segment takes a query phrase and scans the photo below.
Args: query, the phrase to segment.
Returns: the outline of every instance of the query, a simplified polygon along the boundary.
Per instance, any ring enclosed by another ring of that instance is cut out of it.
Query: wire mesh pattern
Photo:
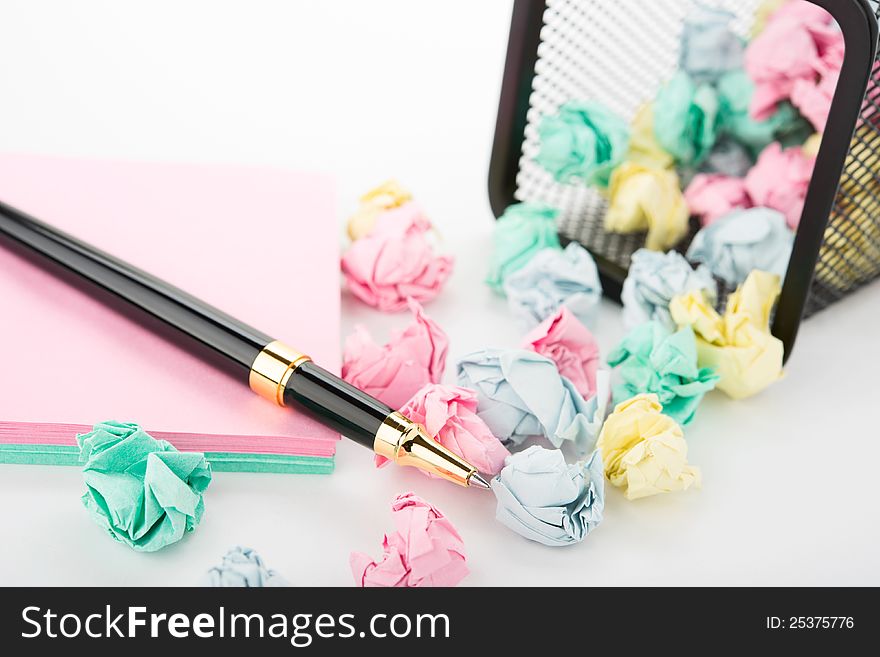
[[[596,190],[584,184],[560,184],[533,160],[539,149],[538,126],[543,116],[553,114],[567,101],[591,99],[602,103],[629,122],[643,104],[653,101],[659,89],[678,68],[680,44],[685,21],[694,4],[680,0],[657,0],[647,3],[624,0],[612,3],[605,0],[547,0],[517,179],[516,198],[521,201],[542,202],[559,209],[558,226],[562,237],[581,242],[595,255],[626,271],[632,253],[644,244],[644,234],[610,234],[602,228],[607,202]],[[880,274],[880,71],[876,66],[859,126],[854,139],[816,268],[816,274],[805,312],[810,315]],[[761,0],[701,0],[702,5],[724,9],[735,15],[730,28],[742,37],[748,36]],[[689,236],[676,247],[685,250],[698,226],[694,221]]]
[[[880,275],[880,63],[875,62],[859,121],[849,151],[816,266],[814,279],[805,310],[805,317],[817,312]],[[880,3],[871,2],[876,17],[880,18]]]

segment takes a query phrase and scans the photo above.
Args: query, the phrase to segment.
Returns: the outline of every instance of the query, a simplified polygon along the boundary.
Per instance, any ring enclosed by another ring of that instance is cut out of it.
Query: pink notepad
[[[332,371],[339,368],[339,295],[338,250],[332,181],[324,176],[261,168],[95,161],[0,154],[0,199],[182,288],[268,334],[289,343]],[[221,372],[0,245],[0,421],[88,425],[107,419],[135,421],[150,430],[180,434],[210,434],[215,440],[202,441],[203,449],[298,454],[333,455],[338,435],[293,410],[280,408],[255,395],[244,383]]]

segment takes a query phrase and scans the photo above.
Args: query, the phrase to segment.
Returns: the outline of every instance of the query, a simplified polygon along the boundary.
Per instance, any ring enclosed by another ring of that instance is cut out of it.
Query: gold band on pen
[[[477,472],[469,463],[440,444],[429,436],[425,428],[395,411],[386,417],[376,434],[373,447],[375,453],[401,465],[413,466],[462,486],[468,487],[470,477]]]
[[[265,346],[255,359],[251,367],[249,378],[249,384],[252,390],[261,396],[284,407],[284,391],[289,378],[300,365],[312,359],[308,356],[296,351],[284,343],[276,340]]]

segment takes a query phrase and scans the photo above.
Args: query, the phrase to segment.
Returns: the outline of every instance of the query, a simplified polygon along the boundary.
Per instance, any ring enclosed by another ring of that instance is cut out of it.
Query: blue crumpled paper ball
[[[722,137],[716,143],[699,168],[700,173],[716,173],[737,178],[743,178],[754,165],[754,159],[748,149],[736,140],[726,137]],[[692,176],[688,176],[688,183],[692,177]]]
[[[624,120],[602,104],[595,102],[572,102],[562,105],[556,114],[543,117],[538,128],[540,149],[535,159],[537,163],[554,176],[555,180],[562,183],[584,183],[601,187],[607,187],[612,171],[624,160],[629,144],[629,127]]]
[[[588,251],[578,243],[570,242],[564,250],[546,249],[537,252],[528,263],[508,277],[504,287],[509,306],[526,329],[530,329],[554,314],[564,304],[586,327],[594,324],[602,294],[602,289],[595,261]]]
[[[705,264],[713,274],[732,287],[740,285],[753,269],[761,270],[784,277],[786,272],[794,240],[794,234],[787,226],[785,215],[773,209],[762,207],[734,210],[701,229],[695,236],[686,254],[689,260]]]
[[[507,527],[528,539],[550,546],[563,546],[580,542],[602,521],[604,506],[604,475],[601,454],[596,450],[585,463],[567,464],[560,450],[551,450],[536,445],[510,456],[501,472],[490,483],[497,500],[496,518]]]
[[[714,83],[723,73],[743,68],[745,45],[743,40],[731,30],[731,24],[735,17],[731,12],[698,4],[685,18],[682,35],[679,67],[688,73],[697,84]]]
[[[608,362],[611,367],[619,367],[622,383],[614,387],[614,405],[619,404],[641,393],[654,393],[663,407],[663,413],[681,424],[687,424],[693,419],[696,409],[706,392],[714,388],[720,377],[710,368],[699,368],[696,340],[692,327],[687,326],[673,332],[654,321],[637,326],[609,353]]]
[[[624,324],[627,329],[632,329],[639,325],[654,320],[668,330],[673,330],[677,327],[669,312],[669,305],[673,297],[691,291],[706,290],[713,303],[717,295],[717,285],[708,268],[700,265],[695,271],[682,255],[674,251],[663,253],[642,248],[633,253],[627,276],[623,284],[621,297]]]
[[[535,203],[515,203],[508,207],[497,221],[493,236],[493,248],[489,260],[489,271],[485,282],[497,292],[503,293],[504,283],[508,276],[528,263],[535,254],[543,249],[561,249],[559,242],[556,221],[558,210],[546,205]]]
[[[477,392],[478,400],[477,413],[499,440],[517,445],[532,436],[545,436],[554,446],[559,447],[566,441],[572,441],[579,453],[588,453],[595,444],[604,416],[608,393],[607,375],[597,376],[597,394],[586,402],[569,379],[560,375],[556,365],[551,359],[531,351],[519,349],[484,349],[465,356],[457,364],[458,384]]]
[[[83,503],[97,523],[108,531],[112,537],[138,551],[153,552],[178,541],[199,524],[204,513],[203,493],[211,482],[211,468],[202,453],[179,452],[168,442],[154,439],[136,424],[109,421],[95,425],[91,432],[77,436],[87,491],[82,497]]]
[[[253,548],[237,546],[230,549],[224,556],[220,564],[210,569],[202,579],[201,585],[208,587],[286,587],[290,586],[289,582],[276,572],[267,568],[262,559]]]

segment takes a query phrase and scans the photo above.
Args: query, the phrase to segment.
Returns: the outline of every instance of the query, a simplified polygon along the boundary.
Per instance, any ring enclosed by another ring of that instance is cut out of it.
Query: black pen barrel
[[[176,287],[103,251],[5,204],[0,201],[0,237],[5,237],[29,251],[44,257],[159,320],[182,334],[219,354],[229,369],[239,371],[245,378],[260,350],[271,341],[270,337]]]
[[[127,309],[136,308],[188,339],[189,345],[200,344],[220,356],[223,364],[234,369],[256,393],[282,406],[296,407],[343,435],[398,464],[413,466],[462,486],[475,486],[489,490],[489,485],[469,462],[434,440],[422,426],[317,365],[306,355],[241,322],[178,288],[63,232],[0,202],[0,242],[9,241],[29,255],[38,255],[43,263],[51,262],[76,275],[76,281],[90,281],[93,290],[101,290],[127,303]]]
[[[297,407],[348,438],[368,448],[373,449],[375,437],[382,425],[393,409],[322,368],[314,362],[308,361],[296,368],[285,385],[283,396],[285,405]]]

